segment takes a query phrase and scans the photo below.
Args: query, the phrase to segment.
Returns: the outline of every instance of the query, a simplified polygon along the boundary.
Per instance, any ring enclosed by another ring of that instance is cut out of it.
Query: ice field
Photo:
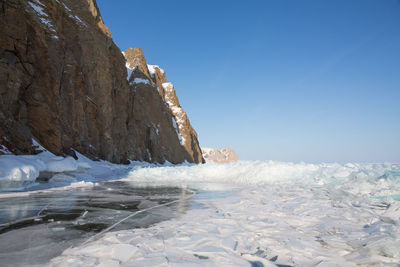
[[[83,190],[89,187],[93,193],[98,187],[104,196],[115,190],[115,183],[123,184],[120,195],[109,195],[107,203],[128,203],[127,198],[140,198],[134,209],[122,212],[94,210],[90,207],[80,205],[80,214],[69,223],[76,224],[91,217],[91,223],[104,224],[104,226],[71,242],[46,264],[53,266],[276,266],[398,266],[400,259],[400,164],[321,164],[289,163],[269,161],[242,161],[220,165],[212,164],[195,165],[185,164],[176,166],[133,163],[127,166],[115,165],[104,162],[92,162],[83,158],[78,161],[76,170],[52,175],[47,183],[26,184],[17,192],[4,191],[1,195],[3,210],[9,200],[14,198],[72,190]],[[163,195],[163,202],[136,195],[134,190],[150,190],[146,197]],[[59,236],[70,235],[69,227],[59,227]],[[6,234],[12,239],[13,230],[0,234],[0,238]],[[56,217],[53,222],[42,224],[51,227],[58,222]],[[154,219],[143,221],[143,216],[149,218]],[[142,218],[142,224],[137,223]]]

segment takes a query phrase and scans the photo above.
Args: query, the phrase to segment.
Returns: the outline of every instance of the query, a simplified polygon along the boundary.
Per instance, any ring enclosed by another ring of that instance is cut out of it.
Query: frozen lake
[[[192,192],[176,187],[135,187],[124,181],[110,181],[100,183],[87,187],[68,188],[64,190],[47,190],[36,192],[32,191],[13,194],[7,193],[1,195],[0,200],[0,266],[23,266],[48,263],[50,259],[60,254],[69,247],[77,245],[117,222],[138,211],[144,211],[129,218],[114,227],[113,231],[147,227],[161,221],[170,219],[184,213],[191,205],[191,198],[184,198]],[[165,204],[182,198],[182,201],[146,211],[147,209],[160,204]]]
[[[51,177],[48,183],[39,183],[26,176],[17,192],[12,193],[9,186],[0,196],[0,262],[8,265],[21,266],[34,264],[56,266],[297,266],[397,266],[400,261],[400,165],[387,163],[382,164],[332,163],[313,164],[266,161],[242,161],[222,165],[208,164],[157,165],[138,163],[127,165],[116,165],[104,162],[92,162],[88,161],[78,163],[74,171],[62,172]]]

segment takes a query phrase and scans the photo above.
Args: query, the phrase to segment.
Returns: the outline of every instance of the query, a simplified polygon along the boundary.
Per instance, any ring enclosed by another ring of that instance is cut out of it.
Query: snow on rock
[[[158,129],[157,132],[157,136],[162,140],[168,136],[168,146],[163,146],[162,149],[173,146],[174,148],[168,150],[177,152],[178,151],[182,151],[186,160],[190,162],[204,162],[199,145],[197,137],[197,134],[191,126],[187,115],[180,106],[179,102],[172,84],[167,82],[164,70],[160,69],[160,67],[156,65],[151,65],[147,64],[143,51],[139,48],[128,48],[123,54],[126,60],[126,64],[128,69],[128,80],[131,85],[135,85],[133,89],[135,91],[150,88],[149,84],[153,87],[164,102],[160,102],[162,109],[169,109],[170,113],[165,110],[165,116],[173,115],[174,119],[168,117],[167,124],[163,124],[163,128],[168,130],[163,131],[163,135],[158,135]],[[170,130],[177,131],[177,138],[171,143],[170,134],[175,135],[175,133]],[[153,160],[155,160],[154,155],[158,153],[157,151],[152,149],[151,153]],[[131,72],[129,68],[137,67],[138,68]],[[160,122],[162,120],[158,119],[154,123]],[[146,152],[146,148],[141,151]],[[148,79],[149,83],[144,81]],[[149,158],[146,154],[145,158]],[[136,78],[141,78],[137,80]]]
[[[146,79],[139,78],[135,78],[134,80],[130,82],[130,85],[142,83],[142,84],[146,84],[151,85],[150,81]]]
[[[37,150],[43,151],[47,151],[42,145],[33,138],[32,139],[32,143],[34,147],[36,147]]]
[[[168,82],[164,83],[162,85],[165,90],[169,92],[175,91],[174,90],[174,88],[172,83]]]
[[[132,68],[131,68],[129,63],[127,61],[126,63],[127,75],[127,79],[129,82],[130,80],[129,85],[140,84],[145,84],[152,85],[152,84],[148,79],[144,79],[142,78],[136,77],[131,81],[130,82],[131,77],[134,72],[138,67],[137,66]]]
[[[45,5],[44,5],[38,0],[28,1],[29,6],[34,10],[41,22],[43,24],[53,33],[52,38],[57,39],[59,39],[58,35],[57,37],[57,32],[54,25],[52,24],[48,15],[44,10]]]
[[[129,63],[126,62],[126,66],[125,64],[127,71],[127,80],[129,81],[131,76],[133,72],[137,67],[131,68],[129,67]]]
[[[183,139],[179,132],[177,125],[176,120],[174,116],[172,116],[172,123],[177,135],[181,145],[183,145],[184,144]]]
[[[166,72],[157,65],[151,65],[147,64],[148,69],[151,76],[154,77],[156,70],[157,67],[162,74],[163,74]]]
[[[65,3],[62,2],[62,4],[64,7],[69,17],[71,18],[78,24],[85,27],[87,26],[77,15],[73,14],[72,10],[69,8],[68,7]],[[59,2],[58,0],[57,2]]]
[[[150,72],[151,77],[154,77],[155,72],[156,74],[156,69],[159,69],[162,75],[163,73],[164,75],[165,71],[157,65],[148,65],[147,63],[147,67],[149,70],[149,74]]]
[[[186,141],[186,139],[182,133],[186,126],[185,125],[185,118],[186,114],[177,101],[173,84],[169,82],[167,82],[162,84],[162,86],[166,92],[165,96],[165,100],[169,107],[172,112],[174,119],[175,123],[174,127],[178,126],[178,133],[179,131],[178,137],[181,143],[181,145],[185,145]]]
[[[12,154],[8,149],[8,148],[3,145],[0,145],[0,156],[2,154],[7,155],[8,154]]]

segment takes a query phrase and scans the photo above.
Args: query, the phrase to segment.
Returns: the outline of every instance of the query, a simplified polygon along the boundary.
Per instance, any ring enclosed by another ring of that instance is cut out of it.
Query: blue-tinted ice
[[[75,188],[69,188],[65,190],[49,190],[37,192],[26,192],[19,194],[3,194],[0,198],[0,261],[3,266],[23,266],[46,263],[52,258],[60,254],[68,247],[79,244],[136,211],[141,210],[178,199],[187,194],[186,190],[175,187],[161,187],[155,188],[135,187],[125,182],[117,181],[98,183],[91,187]],[[158,222],[172,218],[185,211],[190,204],[190,200],[186,198],[179,205],[175,203],[141,213],[117,225],[112,231],[147,227]]]

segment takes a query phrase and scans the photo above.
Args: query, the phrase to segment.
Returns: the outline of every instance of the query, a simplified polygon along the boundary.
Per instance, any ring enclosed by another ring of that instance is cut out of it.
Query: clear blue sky
[[[116,1],[98,0],[99,8],[116,44],[123,50],[129,47],[142,47],[149,64],[159,65],[166,70],[167,77],[174,85],[182,106],[188,114],[191,122],[198,133],[201,146],[234,148],[241,159],[249,159],[316,162],[400,162],[400,0],[326,0],[216,1],[161,0],[143,1],[121,0]]]

